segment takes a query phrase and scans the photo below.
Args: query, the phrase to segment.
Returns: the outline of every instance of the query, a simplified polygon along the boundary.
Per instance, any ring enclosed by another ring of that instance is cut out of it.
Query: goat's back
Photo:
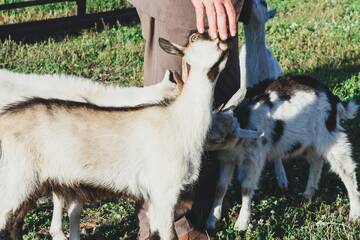
[[[278,153],[280,154],[287,153],[316,144],[320,142],[325,143],[331,139],[331,133],[338,130],[339,126],[339,118],[337,112],[337,104],[341,101],[329,91],[329,90],[315,79],[305,76],[283,76],[276,80],[265,81],[248,90],[247,97],[247,102],[241,105],[234,111],[240,123],[240,127],[257,129],[264,132],[265,136],[264,145],[269,146],[274,154]]]

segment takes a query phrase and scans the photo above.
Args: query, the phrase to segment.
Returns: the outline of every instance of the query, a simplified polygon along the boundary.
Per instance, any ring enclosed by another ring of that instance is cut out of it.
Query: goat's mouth
[[[225,51],[230,50],[230,49],[232,45],[231,37],[229,38],[228,38],[225,40],[220,40],[219,38],[218,43],[218,47],[223,51]]]

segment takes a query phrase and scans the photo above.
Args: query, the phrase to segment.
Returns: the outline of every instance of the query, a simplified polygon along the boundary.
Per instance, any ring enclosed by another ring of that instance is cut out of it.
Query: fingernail
[[[210,35],[212,39],[216,39],[218,36],[216,32],[210,32]]]

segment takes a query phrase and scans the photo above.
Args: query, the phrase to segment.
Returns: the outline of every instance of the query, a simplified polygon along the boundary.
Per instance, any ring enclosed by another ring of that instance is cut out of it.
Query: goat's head
[[[206,72],[211,80],[215,80],[220,72],[224,69],[229,51],[230,47],[230,41],[222,41],[218,38],[214,39],[211,39],[207,32],[201,34],[197,32],[192,32],[188,38],[188,43],[185,47],[168,41],[162,38],[159,39],[159,43],[161,48],[167,53],[182,56],[184,61],[192,67]]]
[[[208,134],[206,144],[206,150],[210,151],[219,150],[229,149],[235,146],[238,140],[238,136],[236,134],[239,125],[233,114],[226,112],[219,112],[215,111],[212,116],[212,125]]]
[[[254,0],[253,3],[250,16],[250,24],[265,24],[265,22],[272,18],[276,15],[276,9],[270,10],[268,10],[268,8],[266,0]]]
[[[212,124],[210,129],[208,133],[205,149],[208,151],[226,150],[230,149],[234,147],[242,140],[249,140],[256,139],[262,136],[264,134],[256,130],[244,129],[240,128],[239,123],[237,119],[234,115],[232,111],[217,111],[213,112],[212,117]]]

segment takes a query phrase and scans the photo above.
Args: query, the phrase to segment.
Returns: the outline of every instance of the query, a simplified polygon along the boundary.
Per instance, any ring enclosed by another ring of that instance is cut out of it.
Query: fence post
[[[82,16],[86,15],[86,0],[76,0],[77,4],[77,16]]]

